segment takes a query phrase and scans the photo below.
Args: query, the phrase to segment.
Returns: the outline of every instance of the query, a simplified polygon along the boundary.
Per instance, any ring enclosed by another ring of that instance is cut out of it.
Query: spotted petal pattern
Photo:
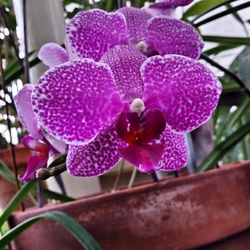
[[[165,113],[167,125],[168,123],[172,129],[179,132],[191,131],[207,121],[217,105],[221,91],[221,85],[218,80],[210,70],[196,60],[178,55],[168,55],[164,56],[155,56],[147,59],[142,66],[141,71],[145,86],[144,100],[146,98],[148,107],[157,106]]]
[[[142,64],[147,58],[147,57],[132,46],[126,45],[118,45],[111,49],[105,53],[101,60],[103,62],[109,65],[115,78],[116,86],[121,97],[123,101],[131,101],[136,98],[141,97],[143,92],[143,82],[140,73],[140,68]]]
[[[34,112],[32,107],[31,100],[31,96],[33,88],[32,84],[25,84],[24,86],[18,93],[14,98],[14,100],[18,116],[22,124],[32,136],[36,139],[42,139],[42,134],[40,130],[40,127],[38,123]]]
[[[120,157],[117,149],[125,144],[118,138],[114,126],[110,126],[102,130],[93,141],[88,144],[84,146],[69,146],[66,165],[70,174],[83,177],[90,176],[97,176],[103,174],[109,170],[119,161]]]
[[[69,59],[67,51],[62,47],[58,44],[54,43],[47,43],[43,45],[39,51],[38,56],[39,59],[46,65],[50,67],[54,67],[61,64],[66,62],[70,60]]]
[[[201,38],[199,34],[193,26],[183,21],[163,16],[152,17],[148,23],[147,28],[147,44],[154,50],[159,51],[160,55],[171,54],[177,54],[187,56],[196,59],[198,59],[201,53],[203,47],[203,43]]]
[[[116,116],[123,109],[123,104],[118,94],[115,89],[115,84],[111,71],[106,64],[101,63],[97,63],[89,59],[71,61],[53,68],[42,75],[34,89],[32,97],[33,106],[40,122],[47,132],[59,140],[61,139],[70,144],[82,145],[90,141],[100,131],[102,127]]]
[[[164,145],[164,151],[162,157],[157,166],[156,170],[169,171],[177,170],[182,168],[185,167],[187,160],[187,149],[186,147],[184,135],[175,133],[172,131],[167,127],[166,127],[165,131],[161,134],[160,138],[155,141]]]
[[[123,7],[118,10],[118,12],[122,13],[124,16],[126,20],[129,38],[130,43],[135,44],[136,44],[141,41],[144,41],[146,37],[145,34],[147,21],[151,18],[151,15],[146,12],[145,10],[132,7]]]
[[[73,53],[80,58],[91,58],[98,61],[105,52],[116,45],[121,44],[128,44],[127,29],[126,24],[124,16],[120,13],[108,13],[102,10],[98,9],[94,9],[80,12],[67,24],[66,31],[67,39]]]

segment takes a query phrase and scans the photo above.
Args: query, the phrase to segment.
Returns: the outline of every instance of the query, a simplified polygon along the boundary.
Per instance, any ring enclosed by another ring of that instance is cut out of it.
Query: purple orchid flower
[[[34,88],[32,95],[32,106],[42,127],[52,136],[69,144],[67,159],[67,169],[74,176],[94,176],[103,174],[113,167],[122,157],[138,168],[142,172],[148,173],[154,170],[176,170],[185,166],[187,155],[184,137],[185,132],[193,130],[208,120],[216,106],[221,92],[221,86],[218,80],[209,69],[194,59],[179,55],[152,56],[148,58],[132,45],[118,45],[113,47],[117,40],[111,40],[106,30],[99,34],[97,50],[92,50],[90,33],[84,41],[82,36],[75,35],[79,30],[77,25],[83,17],[78,16],[69,27],[67,32],[72,32],[71,42],[74,46],[75,51],[96,59],[102,55],[99,63],[87,58],[70,61],[55,67],[43,74]],[[117,34],[117,27],[123,19],[117,14],[108,15],[108,19],[113,24],[112,30],[106,22],[104,28],[115,31],[111,34]],[[87,14],[88,22],[93,24],[92,34],[97,34],[97,29],[94,25],[94,21]],[[80,43],[89,44],[89,50],[80,49]],[[104,20],[107,14],[101,11]],[[105,46],[102,38],[108,41]],[[118,40],[124,37],[117,36]]]
[[[187,56],[195,59],[199,58],[203,46],[203,42],[199,34],[193,26],[183,21],[163,16],[153,17],[144,10],[131,7],[124,7],[113,13],[109,13],[99,9],[94,9],[80,12],[67,24],[66,31],[66,50],[57,44],[51,43],[45,44],[41,49],[38,56],[45,64],[51,67],[61,64],[69,60],[81,58],[90,58],[99,61],[104,53],[115,46],[125,44],[134,46],[148,56],[158,54],[162,55],[169,54],[177,54]]]
[[[170,17],[175,15],[175,11],[177,7],[182,7],[187,5],[194,1],[192,0],[159,0],[161,1],[156,1],[156,2],[149,5],[145,10],[153,16],[161,15],[165,15]]]
[[[65,143],[56,140],[42,130],[35,116],[31,103],[31,96],[33,88],[32,84],[26,84],[22,89],[15,97],[14,99],[19,119],[24,127],[30,133],[22,139],[21,143],[32,151],[32,156],[28,160],[27,168],[23,176],[18,179],[22,182],[28,182],[35,178],[36,170],[41,168],[46,167],[49,157],[51,157],[61,152],[66,152],[66,147]]]

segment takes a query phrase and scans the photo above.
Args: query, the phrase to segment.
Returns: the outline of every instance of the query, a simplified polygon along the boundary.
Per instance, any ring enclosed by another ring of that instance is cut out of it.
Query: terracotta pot
[[[85,227],[96,239],[105,250],[136,250],[141,249],[146,250],[185,249],[198,248],[217,241],[207,249],[245,249],[243,248],[223,248],[223,244],[225,244],[238,234],[250,227],[250,161],[239,164],[229,165],[222,168],[209,171],[205,173],[142,185],[129,189],[121,190],[111,193],[107,193],[85,198],[72,202],[56,205],[52,205],[39,209],[29,209],[24,212],[15,213],[9,222],[12,227],[32,216],[55,210],[63,211],[73,217]],[[17,237],[14,249],[23,250],[37,249],[56,250],[81,249],[80,245],[60,226],[50,221],[45,220],[37,223]],[[250,250],[250,240],[235,245],[246,244]]]
[[[16,185],[12,184],[0,176],[0,208],[4,208],[15,194],[17,192],[17,188]],[[22,175],[26,168],[27,160],[28,158],[31,154],[30,150],[27,149],[21,145],[19,145],[15,147],[15,149],[16,161],[18,169],[18,174]],[[1,150],[0,153],[0,160],[4,162],[12,171],[14,170],[14,166],[13,166],[11,150],[9,149],[5,149],[7,150]],[[30,205],[29,201],[26,205]]]

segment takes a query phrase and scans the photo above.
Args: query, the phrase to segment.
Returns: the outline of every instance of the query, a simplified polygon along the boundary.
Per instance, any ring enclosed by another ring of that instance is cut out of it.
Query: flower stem
[[[136,177],[137,171],[137,170],[138,169],[134,168],[131,176],[129,181],[128,188],[131,188],[133,185]]]
[[[155,171],[154,171],[150,173],[154,182],[159,182],[159,179]]]
[[[117,188],[120,182],[124,167],[125,163],[125,161],[123,158],[121,161],[121,166],[120,164],[119,170],[116,177],[112,190],[118,189]]]
[[[66,164],[64,163],[59,165],[58,165],[54,167],[48,168],[42,168],[38,170],[37,170],[36,174],[36,178],[41,180],[45,180],[51,177],[52,176],[58,175],[65,171],[66,171]]]

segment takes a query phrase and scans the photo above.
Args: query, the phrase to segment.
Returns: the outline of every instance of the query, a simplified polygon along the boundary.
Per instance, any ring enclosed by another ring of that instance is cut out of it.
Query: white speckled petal
[[[187,160],[187,150],[185,142],[185,139],[183,134],[178,134],[172,131],[167,127],[166,127],[165,131],[160,135],[160,139],[156,141],[164,145],[164,151],[162,157],[157,166],[156,170],[167,171],[171,171],[180,169],[184,167],[185,167]]]
[[[145,35],[147,22],[151,17],[152,16],[145,11],[145,10],[132,7],[123,7],[118,10],[118,12],[122,13],[124,16],[126,20],[128,31],[129,37],[129,41],[133,44],[135,44],[141,41],[144,41],[146,37]]]
[[[199,34],[193,26],[183,21],[163,16],[152,17],[148,23],[147,28],[147,38],[146,40],[151,49],[159,52],[160,55],[171,54],[177,54],[187,56],[196,59],[200,57],[201,51],[203,47],[203,42]]]
[[[25,84],[21,90],[19,92],[14,98],[14,100],[19,120],[32,137],[33,137],[38,140],[43,138],[39,125],[32,107],[31,98],[31,96],[33,88],[32,84]]]
[[[98,9],[94,9],[80,12],[67,24],[66,31],[68,44],[71,48],[73,53],[80,58],[91,58],[98,61],[105,52],[116,45],[121,44],[128,44],[127,29],[126,22],[124,16],[120,13],[108,13],[102,10]]]
[[[94,138],[104,125],[112,120],[123,108],[123,104],[118,94],[115,89],[115,85],[111,70],[106,64],[94,62],[90,59],[79,60],[71,61],[51,69],[42,75],[34,89],[32,96],[32,101],[35,112],[39,120],[46,131],[57,139],[62,140],[69,144],[82,145]]]
[[[140,68],[142,64],[147,58],[147,57],[132,46],[126,45],[118,45],[111,49],[105,53],[101,60],[102,62],[107,63],[110,67],[113,73],[118,91],[123,101],[131,101],[136,98],[142,97],[143,91],[143,83],[140,72]]]
[[[176,55],[168,55],[164,56],[155,56],[147,59],[142,66],[141,69],[145,89],[144,96],[146,107],[158,107],[165,113],[167,125],[168,123],[172,129],[178,132],[190,131],[198,127],[207,121],[217,105],[221,92],[222,88],[220,83],[213,73],[207,68],[196,60],[187,57]]]
[[[88,144],[83,146],[69,146],[67,158],[67,162],[66,162],[69,173],[75,176],[79,176],[83,177],[94,176],[102,175],[109,170],[119,161],[120,157],[117,149],[125,144],[118,138],[116,131],[113,125],[104,129],[99,133],[95,139]]]
[[[43,63],[44,64],[50,67],[54,67],[61,64],[66,62],[70,60],[69,59],[67,51],[62,47],[58,44],[54,43],[45,43],[40,49],[38,53],[38,57]]]

